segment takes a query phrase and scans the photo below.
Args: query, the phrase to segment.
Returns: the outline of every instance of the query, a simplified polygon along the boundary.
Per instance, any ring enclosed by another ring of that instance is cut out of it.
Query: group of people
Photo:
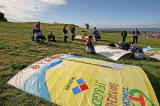
[[[120,49],[122,49],[127,50],[131,48],[131,51],[135,54],[133,55],[137,58],[144,59],[145,56],[144,55],[142,48],[137,44],[138,42],[138,37],[140,34],[139,30],[136,28],[133,32],[133,42],[127,43],[125,43],[125,42],[127,35],[127,31],[125,30],[123,30],[121,34],[122,38],[122,43],[117,43],[118,46],[114,45],[115,44],[111,44],[108,46],[116,47]],[[87,53],[95,54],[96,53],[94,47],[92,40],[93,37],[95,40],[96,41],[101,40],[101,38],[100,34],[96,28],[95,26],[92,33],[92,36],[89,36],[87,41],[86,42],[87,49]],[[40,22],[38,22],[35,26],[33,30],[33,34],[31,38],[33,42],[34,41],[39,42],[41,39],[43,43],[43,40],[46,40],[45,36],[43,35],[41,30],[40,29]],[[62,31],[63,31],[64,41],[65,42],[67,42],[68,34],[67,25],[65,24]],[[71,25],[70,28],[70,32],[72,40],[73,41],[75,36],[76,30],[76,29],[74,25]],[[55,37],[53,33],[54,32],[49,32],[48,39],[48,41],[51,41],[56,42]],[[84,32],[84,36],[87,36],[86,32],[85,34]]]
[[[122,45],[121,43],[122,47],[120,48],[124,49],[124,47],[129,48],[127,47],[131,46],[131,50],[134,55],[134,58],[138,60],[144,60],[145,59],[145,55],[143,51],[143,50],[140,45],[136,44],[138,43],[138,38],[140,34],[140,30],[139,32],[138,28],[137,28],[132,32],[133,36],[133,42],[127,43],[125,43],[125,42],[127,35],[127,31],[125,30],[123,30],[121,34],[122,36]]]
[[[125,43],[125,42],[127,35],[127,31],[125,30],[123,30],[121,34],[122,38],[121,48],[125,50],[125,48],[130,49],[131,47],[131,51],[134,55],[134,58],[138,60],[144,60],[145,59],[145,55],[143,51],[143,50],[140,45],[136,44],[138,43],[138,38],[140,34],[140,32],[137,27],[132,33],[133,35],[133,42],[127,43]]]
[[[96,26],[93,31],[92,36],[89,36],[87,42],[86,43],[87,49],[87,53],[95,54],[95,51],[94,46],[91,40],[92,38],[93,37],[94,37],[96,41],[100,40],[101,38],[100,34],[96,28]],[[67,42],[68,35],[68,31],[66,26],[65,24],[63,28],[64,42]],[[72,38],[72,42],[74,40],[75,34],[75,30],[76,32],[75,26],[71,26],[70,29],[71,36]],[[86,32],[85,34],[84,32],[84,36],[87,36]]]
[[[46,41],[46,39],[41,30],[40,29],[40,22],[38,22],[33,29],[32,33],[33,31],[33,33],[31,37],[32,41],[39,42],[40,42],[41,39],[42,43],[45,39]],[[48,41],[51,41],[56,42],[55,37],[53,33],[54,32],[49,32],[48,39]]]
[[[40,31],[40,22],[38,22],[33,29],[32,33],[33,33],[31,38],[33,42],[34,41],[39,42],[39,39],[42,39],[42,41],[47,39],[43,36],[41,29]]]
[[[89,37],[86,43],[87,49],[86,47],[87,51],[87,55],[88,53],[95,54],[96,53],[94,47],[94,46],[92,42],[92,38],[96,39],[94,40],[96,41],[101,40],[101,36],[99,32],[96,28],[95,26],[92,33],[92,36],[89,36]],[[86,33],[85,32],[85,34],[86,34]]]
[[[108,44],[108,46],[119,49],[122,49],[127,51],[130,50],[133,54],[135,59],[138,60],[144,60],[145,59],[145,55],[143,51],[143,50],[139,44],[134,44],[131,42],[127,43],[125,42],[118,42],[116,43],[112,43]]]
[[[132,35],[133,33],[133,44],[136,43],[137,45],[138,41],[138,37],[140,34],[140,32],[137,27],[133,32]],[[122,38],[122,42],[125,42],[127,35],[127,31],[125,30],[123,30],[121,34]]]
[[[63,28],[64,41],[65,42],[67,42],[68,34],[68,32],[66,24],[65,24]],[[74,40],[76,29],[74,25],[70,26],[70,31],[72,39],[72,42]]]

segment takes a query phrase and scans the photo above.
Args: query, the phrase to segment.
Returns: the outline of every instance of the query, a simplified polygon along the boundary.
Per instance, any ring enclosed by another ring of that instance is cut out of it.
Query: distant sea
[[[131,31],[135,30],[135,28],[97,28],[98,30],[108,32],[106,31],[113,32],[120,32],[125,29],[126,30],[129,32],[133,32]],[[160,28],[138,28],[140,32],[156,32],[160,31]]]

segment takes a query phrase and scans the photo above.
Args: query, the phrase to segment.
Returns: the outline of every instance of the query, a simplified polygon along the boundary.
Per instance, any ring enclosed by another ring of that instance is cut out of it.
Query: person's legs
[[[50,40],[50,36],[48,36],[48,43]]]
[[[124,37],[122,37],[122,42],[124,42]]]
[[[71,36],[73,42],[73,33],[71,33]]]
[[[48,36],[48,41],[49,43],[50,39]]]
[[[72,41],[74,41],[74,34],[72,37]]]
[[[133,45],[135,42],[135,36],[133,36]]]
[[[43,35],[41,38],[42,42],[43,43],[45,39],[44,39]]]
[[[94,45],[91,49],[91,53],[94,54],[95,54],[95,52]]]
[[[126,39],[126,35],[124,38],[124,43]]]
[[[32,41],[34,41],[34,35],[32,35],[31,38]]]
[[[54,42],[56,41],[54,35],[52,38],[53,43]]]
[[[67,36],[64,36],[64,42],[67,42]]]
[[[98,40],[97,35],[96,34],[95,39],[97,42]]]
[[[42,37],[45,42],[46,40],[45,36],[44,35],[43,37]]]
[[[126,37],[124,35],[123,38],[122,42],[125,42]]]
[[[64,35],[64,42],[66,42],[66,39]]]
[[[136,40],[136,44],[138,41],[138,36],[136,36],[136,39],[135,37]]]
[[[71,33],[72,39],[73,42],[75,35],[75,33]]]
[[[89,46],[86,47],[87,55],[89,52],[88,53],[89,50]]]
[[[73,38],[73,34],[72,37],[72,42],[74,39]]]
[[[39,36],[36,36],[36,42],[41,42],[39,40]]]

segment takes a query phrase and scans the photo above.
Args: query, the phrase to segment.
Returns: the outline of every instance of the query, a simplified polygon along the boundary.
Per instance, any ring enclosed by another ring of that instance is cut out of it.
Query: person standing
[[[96,41],[98,40],[97,34],[98,32],[96,28],[95,26],[92,34]]]
[[[133,44],[138,42],[138,37],[140,34],[139,30],[138,29],[137,27],[133,32]]]
[[[32,41],[37,41],[37,37],[36,37],[40,31],[40,22],[38,20],[38,22],[34,27],[32,33],[33,31],[33,34],[31,38],[32,38]]]
[[[70,29],[72,40],[73,42],[75,35],[75,26],[71,26]]]
[[[127,35],[127,31],[125,30],[123,30],[121,34],[122,38],[122,42],[125,42]]]
[[[40,32],[40,23],[39,20],[35,27],[35,32]]]
[[[66,25],[64,25],[63,29],[64,41],[65,42],[67,42],[67,34],[68,32],[66,28]]]

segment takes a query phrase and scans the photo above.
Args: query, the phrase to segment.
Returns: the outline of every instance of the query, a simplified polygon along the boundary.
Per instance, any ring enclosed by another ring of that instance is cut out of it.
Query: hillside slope
[[[32,34],[32,29],[35,24],[36,23],[0,23],[0,105],[18,105],[16,104],[23,105],[56,105],[37,97],[33,96],[20,90],[14,88],[7,84],[7,81],[17,73],[24,68],[31,64],[48,56],[51,56],[60,53],[67,53],[65,54],[71,53],[74,55],[85,56],[83,57],[88,57],[110,61],[115,62],[107,58],[96,54],[97,55],[86,54],[86,49],[85,42],[83,41],[71,41],[70,33],[69,35],[68,42],[64,44],[62,32],[63,25],[53,24],[41,24],[41,28],[43,32],[46,37],[50,31],[53,31],[56,37],[57,42],[45,42],[44,44],[36,43],[31,41],[30,38]],[[160,103],[160,89],[159,91],[160,85],[160,61],[147,57],[148,58],[144,61],[138,61],[134,60],[132,55],[128,55],[124,57],[123,57],[119,60],[116,62],[118,63],[141,66],[146,73],[148,77],[152,84],[156,94],[159,101]],[[93,44],[96,45],[100,44],[104,45],[108,44],[110,42],[116,42],[121,41],[121,37],[120,34],[112,33],[101,33],[102,37],[103,40],[95,43]],[[140,38],[139,42],[142,47],[151,46],[156,48],[160,47],[160,39],[155,39],[151,38],[147,39],[143,38]],[[86,29],[77,27],[76,29],[78,34],[82,35],[81,31]],[[130,35],[127,39],[128,42],[132,41],[132,37]],[[91,34],[91,31],[89,31],[88,34]]]

